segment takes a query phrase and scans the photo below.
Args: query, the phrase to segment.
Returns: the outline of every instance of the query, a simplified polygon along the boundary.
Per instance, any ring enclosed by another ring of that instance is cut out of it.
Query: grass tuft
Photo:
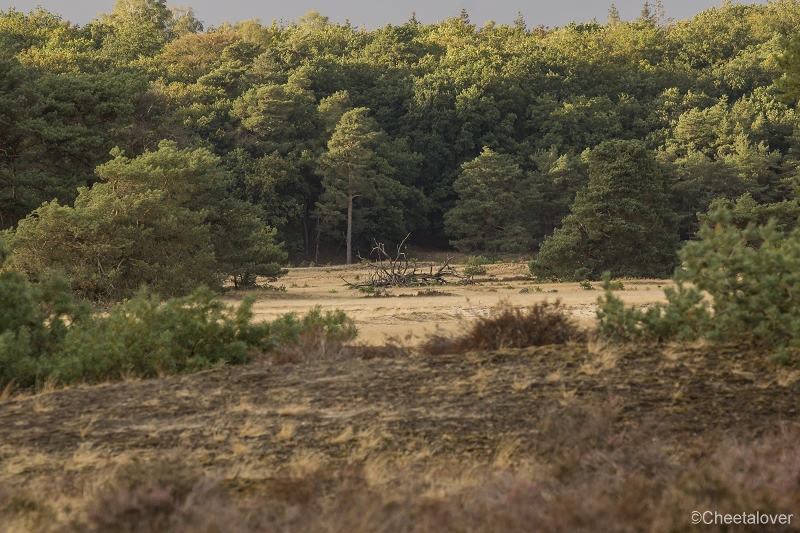
[[[488,317],[480,318],[461,336],[451,337],[440,335],[432,335],[422,346],[423,352],[434,355],[462,353],[466,352],[558,344],[565,344],[569,342],[586,342],[587,334],[565,310],[559,301],[553,303],[543,302],[524,308],[513,308],[504,304]]]

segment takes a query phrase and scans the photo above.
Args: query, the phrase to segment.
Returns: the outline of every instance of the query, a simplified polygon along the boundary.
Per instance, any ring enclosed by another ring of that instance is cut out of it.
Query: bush
[[[299,319],[295,314],[285,315],[272,324],[265,322],[252,324],[252,300],[246,299],[237,307],[230,307],[216,300],[212,291],[202,287],[186,297],[163,301],[143,288],[130,300],[115,305],[105,314],[92,314],[88,303],[76,303],[74,295],[64,277],[46,276],[36,283],[31,283],[19,272],[0,269],[0,391],[10,385],[20,388],[32,388],[46,381],[56,384],[91,383],[135,377],[144,378],[193,372],[228,365],[248,363],[259,353],[270,353],[298,346],[312,337],[324,346],[339,345],[356,336],[357,329],[342,311],[322,312],[318,307]],[[0,268],[10,255],[0,239]]]
[[[0,336],[0,390],[12,381],[17,387],[26,388],[47,381],[60,385],[113,381],[128,378],[149,378],[167,375],[191,373],[225,366],[250,363],[259,354],[272,354],[274,362],[283,363],[339,358],[334,354],[347,352],[344,343],[356,337],[358,330],[344,312],[338,310],[322,313],[318,307],[300,318],[292,312],[272,322],[252,323],[252,301],[247,299],[237,307],[230,307],[214,299],[213,291],[201,287],[189,296],[164,302],[143,288],[132,300],[115,305],[106,315],[83,317],[57,337],[58,342],[46,349],[32,349],[31,334]]]
[[[319,360],[333,360],[345,358],[348,352],[343,344],[357,337],[357,328],[343,311],[338,310],[322,312],[318,305],[299,320],[295,312],[286,314],[272,323],[272,340],[274,344],[273,362],[280,364],[308,362]]]
[[[268,349],[269,328],[267,324],[250,325],[252,300],[246,300],[237,308],[229,307],[214,299],[214,295],[208,288],[200,288],[187,297],[172,299],[162,303],[161,299],[143,289],[131,300],[114,306],[106,316],[96,316],[81,327],[73,329],[67,336],[63,352],[48,361],[47,372],[64,383],[116,380],[129,376],[146,378],[164,375],[188,373],[233,364],[248,363],[252,358],[253,348]]]
[[[41,361],[48,354],[62,350],[69,329],[81,325],[89,317],[91,310],[87,303],[77,304],[65,278],[57,275],[45,275],[38,284],[31,284],[23,274],[6,268],[11,253],[0,238],[0,390],[12,382],[27,386],[35,385]]]
[[[79,315],[78,320],[70,321],[62,314],[41,328],[52,341],[43,346],[37,344],[29,328],[23,328],[16,334],[7,332],[0,336],[0,388],[12,381],[19,387],[30,387],[47,380],[63,385],[80,382],[93,383],[130,377],[148,377],[191,372],[232,364],[249,362],[253,351],[270,349],[269,324],[251,324],[251,301],[246,301],[235,309],[214,300],[212,291],[202,287],[189,296],[164,302],[143,289],[132,300],[115,305],[106,315]],[[27,284],[37,290],[41,284]]]
[[[600,333],[612,340],[624,341],[642,338],[661,341],[705,338],[713,342],[738,342],[758,345],[771,350],[781,359],[800,350],[800,283],[800,230],[785,233],[777,230],[775,220],[760,226],[751,223],[743,230],[732,225],[731,214],[727,209],[718,209],[709,215],[710,224],[702,227],[698,235],[701,240],[686,243],[679,255],[684,265],[675,274],[676,288],[664,289],[668,302],[643,311],[624,307],[621,301],[611,294],[608,278],[604,285],[606,292],[600,299],[598,313]]]
[[[574,319],[565,312],[559,301],[552,303],[544,302],[523,309],[504,306],[495,311],[491,316],[479,319],[472,324],[468,332],[459,337],[451,338],[438,335],[431,336],[422,346],[423,351],[432,354],[446,354],[507,348],[517,348],[555,344],[563,344],[574,341],[579,342],[586,340],[586,333],[578,327]]]
[[[485,265],[495,263],[492,259],[482,255],[478,255],[476,256],[470,256],[465,262],[465,266],[463,270],[463,273],[468,276],[473,277],[477,275],[485,275],[487,272]]]

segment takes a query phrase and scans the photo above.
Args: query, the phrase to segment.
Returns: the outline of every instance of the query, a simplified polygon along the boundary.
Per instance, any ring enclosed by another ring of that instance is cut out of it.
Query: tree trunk
[[[347,237],[346,235],[347,253],[346,264],[348,265],[352,264],[352,224],[353,202],[353,197],[349,196],[348,208],[347,221]]]
[[[305,247],[305,253],[308,257],[310,250],[310,246],[309,233],[307,216],[303,216],[302,221],[304,237]]]
[[[321,234],[320,225],[320,221],[318,217],[317,219],[315,233],[316,231],[315,256],[314,264],[319,266],[319,246]]]

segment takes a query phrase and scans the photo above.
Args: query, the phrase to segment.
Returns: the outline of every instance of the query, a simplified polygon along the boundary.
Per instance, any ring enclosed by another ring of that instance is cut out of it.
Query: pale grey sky
[[[410,0],[403,2],[382,3],[365,0],[178,0],[168,1],[168,5],[192,5],[198,18],[207,26],[217,26],[221,23],[257,18],[268,24],[273,19],[291,20],[315,8],[334,22],[344,23],[347,18],[354,25],[366,25],[370,30],[388,23],[401,24],[410,18],[413,11],[420,22],[429,23],[460,15],[461,8],[467,8],[472,23],[481,25],[490,18],[498,23],[510,24],[521,10],[529,28],[541,24],[548,26],[561,26],[571,21],[584,22],[596,17],[599,22],[605,22],[612,1],[572,0]],[[40,4],[49,11],[61,14],[67,20],[82,25],[90,21],[100,12],[111,12],[115,0],[0,0],[1,9],[6,10],[9,5],[26,12]],[[687,18],[705,9],[719,4],[719,0],[663,0],[667,16],[676,19]],[[624,20],[634,20],[640,13],[644,0],[614,0],[615,4]]]

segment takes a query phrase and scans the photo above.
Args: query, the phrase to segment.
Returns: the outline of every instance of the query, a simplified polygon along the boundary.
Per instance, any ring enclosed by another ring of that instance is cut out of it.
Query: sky
[[[204,22],[206,28],[228,22],[259,18],[264,23],[270,23],[273,19],[290,21],[315,8],[333,22],[343,23],[348,19],[352,25],[374,29],[387,23],[402,24],[415,12],[417,20],[423,23],[431,23],[459,15],[463,7],[467,10],[471,22],[480,26],[489,19],[499,24],[511,24],[518,12],[522,13],[529,28],[542,24],[549,27],[562,26],[572,21],[586,22],[596,18],[601,23],[606,21],[610,5],[613,1],[623,20],[633,20],[639,16],[644,0],[609,0],[601,1],[579,0],[409,0],[402,2],[375,2],[366,0],[168,0],[168,5],[192,5],[198,19]],[[4,0],[0,0],[0,9],[7,10],[9,6],[27,12],[39,4],[48,11],[60,14],[67,20],[82,25],[89,22],[101,12],[112,12],[115,0]],[[677,20],[688,18],[701,11],[718,4],[720,0],[663,0],[666,16]]]

